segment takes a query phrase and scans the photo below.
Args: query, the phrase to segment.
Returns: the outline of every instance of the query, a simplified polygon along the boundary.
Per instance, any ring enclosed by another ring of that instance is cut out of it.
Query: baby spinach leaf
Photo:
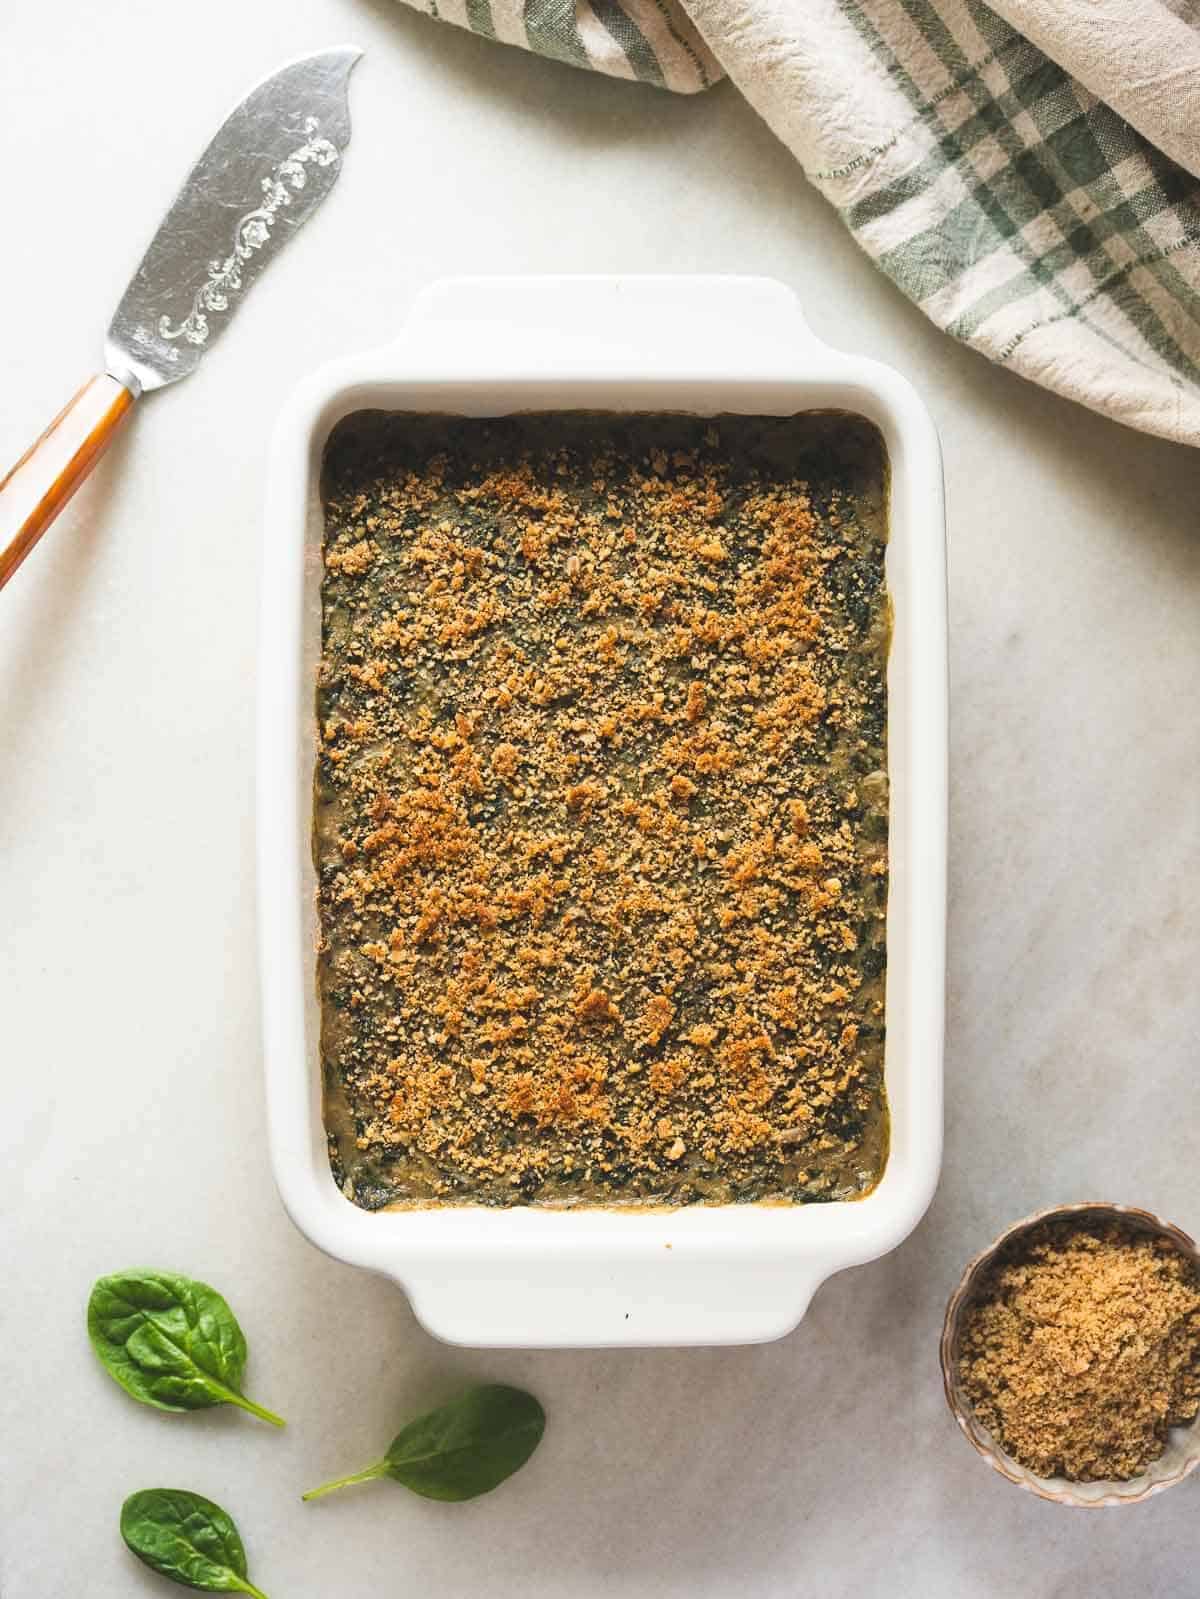
[[[527,1462],[543,1436],[546,1415],[538,1401],[528,1393],[503,1385],[485,1385],[468,1390],[450,1402],[409,1423],[393,1441],[383,1459],[361,1471],[330,1482],[303,1495],[306,1501],[343,1487],[388,1476],[424,1497],[447,1501],[465,1501],[491,1491]]]
[[[211,1592],[235,1592],[266,1599],[264,1593],[248,1580],[246,1557],[239,1533],[231,1517],[215,1503],[187,1490],[157,1488],[134,1493],[122,1505],[120,1531],[127,1546],[143,1563],[175,1582],[194,1589]]]
[[[245,1337],[226,1300],[210,1286],[176,1274],[150,1270],[132,1270],[98,1279],[88,1302],[87,1327],[93,1350],[114,1379],[137,1401],[165,1410],[182,1412],[229,1402],[279,1427],[283,1419],[245,1397],[240,1390],[247,1353]]]

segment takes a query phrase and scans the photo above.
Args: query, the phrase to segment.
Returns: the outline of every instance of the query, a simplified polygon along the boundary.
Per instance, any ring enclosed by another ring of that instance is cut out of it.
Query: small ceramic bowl
[[[1013,1484],[1053,1503],[1082,1508],[1137,1504],[1185,1479],[1200,1463],[1200,1426],[1195,1423],[1171,1429],[1164,1452],[1141,1476],[1123,1481],[1073,1482],[1061,1477],[1041,1478],[1009,1456],[976,1417],[959,1375],[959,1356],[963,1323],[983,1278],[1001,1250],[1044,1222],[1075,1218],[1097,1221],[1113,1220],[1132,1230],[1161,1236],[1200,1269],[1200,1256],[1193,1238],[1147,1211],[1114,1204],[1089,1202],[1043,1210],[1013,1225],[969,1263],[946,1308],[940,1351],[946,1400],[965,1437],[988,1464]]]

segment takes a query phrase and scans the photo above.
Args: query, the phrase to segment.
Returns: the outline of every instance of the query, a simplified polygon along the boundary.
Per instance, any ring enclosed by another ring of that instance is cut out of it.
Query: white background
[[[6,1599],[117,1599],[170,1591],[122,1550],[115,1523],[125,1493],[150,1484],[188,1485],[224,1502],[240,1520],[256,1579],[274,1599],[370,1594],[531,1599],[907,1596],[1172,1596],[1193,1591],[1200,1522],[1200,1477],[1137,1510],[1072,1513],[1024,1497],[977,1462],[944,1411],[935,1356],[942,1306],[964,1260],[1009,1221],[1043,1204],[1093,1197],[1136,1203],[1200,1228],[1197,1127],[1200,594],[1200,455],[1128,432],[1029,387],[937,334],[870,265],[731,86],[691,100],[587,75],[435,25],[383,0],[43,1],[5,6],[0,28],[0,126],[6,148],[0,286],[4,357],[0,460],[14,460],[96,361],[109,310],[178,182],[233,100],[287,56],[350,39],[369,51],[352,84],[354,140],[334,195],[269,273],[197,376],[145,402],[124,440],[0,599],[0,1000],[4,1154],[0,1368],[0,1586]],[[715,1351],[491,1354],[443,1348],[419,1330],[397,1289],[322,1258],[291,1229],[274,1194],[264,1147],[254,949],[252,715],[260,507],[266,439],[285,392],[316,363],[391,335],[420,285],[447,272],[760,271],[794,285],[819,336],[895,364],[923,391],[945,439],[951,532],[952,804],[946,1170],[929,1219],[896,1255],[828,1283],[797,1333],[773,1346]],[[129,1403],[91,1360],[82,1311],[94,1275],[142,1262],[173,1266],[223,1287],[251,1339],[248,1391],[290,1418],[283,1435],[231,1411],[168,1418]],[[299,1490],[375,1457],[403,1419],[473,1378],[506,1378],[537,1390],[551,1421],[534,1463],[492,1498],[457,1507],[425,1503],[386,1483],[305,1507]]]

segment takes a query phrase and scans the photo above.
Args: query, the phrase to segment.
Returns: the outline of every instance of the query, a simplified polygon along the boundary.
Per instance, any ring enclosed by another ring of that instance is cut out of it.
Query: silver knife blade
[[[350,135],[347,82],[361,51],[349,45],[297,59],[263,81],[232,111],[192,170],[150,244],[112,319],[104,349],[108,371],[136,394],[189,376],[221,333],[251,283],[327,195],[336,180]]]

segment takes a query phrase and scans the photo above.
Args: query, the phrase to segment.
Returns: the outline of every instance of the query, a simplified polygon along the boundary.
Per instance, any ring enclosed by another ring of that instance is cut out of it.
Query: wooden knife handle
[[[6,583],[106,450],[133,404],[135,395],[115,378],[101,373],[88,381],[0,483],[0,588]]]

